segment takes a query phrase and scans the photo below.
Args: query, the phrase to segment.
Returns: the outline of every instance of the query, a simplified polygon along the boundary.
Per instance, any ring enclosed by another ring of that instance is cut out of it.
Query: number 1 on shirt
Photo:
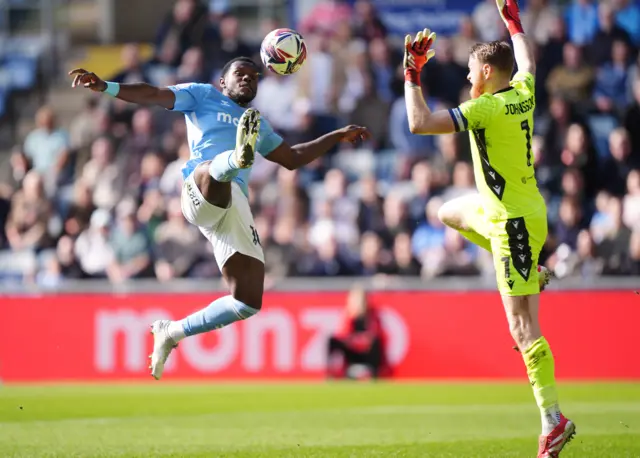
[[[526,138],[527,160],[527,166],[532,166],[531,159],[531,131],[528,120],[524,120],[521,124],[521,128],[524,132],[525,130]]]

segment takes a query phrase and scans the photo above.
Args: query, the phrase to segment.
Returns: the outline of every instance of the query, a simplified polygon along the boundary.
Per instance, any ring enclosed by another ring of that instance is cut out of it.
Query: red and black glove
[[[434,44],[436,37],[436,33],[426,29],[418,33],[413,41],[411,35],[405,36],[405,48],[403,64],[404,68],[405,82],[407,82],[420,86],[420,74],[423,67],[435,54],[435,50],[430,49]]]
[[[524,31],[521,23],[519,6],[517,0],[495,0],[501,17],[507,27],[511,36],[524,33]]]

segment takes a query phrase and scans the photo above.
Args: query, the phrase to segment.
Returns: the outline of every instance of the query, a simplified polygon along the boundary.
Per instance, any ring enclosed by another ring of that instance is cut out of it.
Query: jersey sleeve
[[[209,94],[212,89],[212,86],[207,84],[191,83],[186,83],[167,87],[175,94],[175,102],[172,111],[187,112],[195,111],[200,101],[204,99]]]
[[[260,143],[258,147],[259,153],[264,157],[268,156],[275,149],[282,144],[283,138],[274,131],[272,127],[267,121],[263,119],[260,135]]]
[[[533,95],[535,94],[535,79],[534,75],[528,72],[520,71],[516,73],[511,81],[510,85],[516,89],[523,92],[528,92]]]
[[[491,95],[486,94],[474,99],[470,100],[453,109],[448,110],[454,124],[457,133],[469,130],[476,130],[486,128],[493,117],[496,109],[497,104],[495,98]]]

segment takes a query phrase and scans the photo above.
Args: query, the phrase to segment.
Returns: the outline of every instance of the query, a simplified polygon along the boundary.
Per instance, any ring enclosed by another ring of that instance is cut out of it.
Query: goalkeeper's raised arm
[[[534,55],[528,38],[525,34],[521,23],[519,7],[517,0],[495,0],[500,14],[510,34],[512,39],[517,67],[519,72],[527,72],[535,75],[536,67]]]

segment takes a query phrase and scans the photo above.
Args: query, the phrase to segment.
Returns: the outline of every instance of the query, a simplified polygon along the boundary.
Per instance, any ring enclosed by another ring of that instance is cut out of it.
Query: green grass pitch
[[[216,457],[302,458],[307,457],[536,457],[539,415],[527,383],[484,384],[478,383],[406,383],[178,384],[167,381],[147,384],[0,386],[0,458],[32,457]],[[563,458],[609,457],[622,458],[640,457],[640,384],[560,384],[562,408],[577,424],[578,435],[562,454]]]

